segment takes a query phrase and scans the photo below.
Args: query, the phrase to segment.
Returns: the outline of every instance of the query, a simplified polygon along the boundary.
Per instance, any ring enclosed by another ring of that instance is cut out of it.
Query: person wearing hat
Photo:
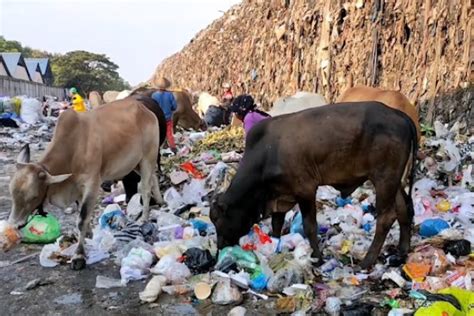
[[[166,122],[166,135],[168,144],[171,150],[175,153],[177,152],[173,131],[173,122],[172,117],[177,108],[177,104],[172,92],[166,90],[171,84],[169,80],[165,78],[160,78],[157,83],[157,87],[158,91],[154,92],[151,96],[159,105],[163,111],[165,116]]]
[[[237,118],[243,122],[244,129],[246,135],[250,131],[253,126],[259,122],[266,119],[271,118],[271,116],[264,112],[257,109],[253,98],[249,95],[240,95],[231,103],[230,110],[235,114]]]
[[[234,97],[232,91],[231,92],[231,87],[230,83],[225,82],[222,86],[224,90],[224,93],[222,97],[222,101],[224,104],[228,104],[231,103]]]
[[[86,112],[86,108],[84,100],[80,95],[75,87],[72,87],[70,90],[72,107],[76,112]]]

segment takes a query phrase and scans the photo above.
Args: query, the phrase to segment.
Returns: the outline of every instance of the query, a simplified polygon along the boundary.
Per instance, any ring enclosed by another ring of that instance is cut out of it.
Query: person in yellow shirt
[[[73,87],[70,90],[70,92],[72,100],[72,108],[77,112],[86,112],[86,106],[84,100],[77,91],[77,89]]]

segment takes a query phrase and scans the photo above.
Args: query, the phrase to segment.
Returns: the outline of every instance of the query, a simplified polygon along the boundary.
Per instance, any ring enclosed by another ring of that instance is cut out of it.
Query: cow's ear
[[[29,144],[27,144],[23,146],[17,158],[17,163],[18,165],[30,163],[30,151]]]
[[[53,176],[48,173],[46,175],[46,182],[48,185],[60,183],[66,180],[72,176],[72,174],[67,174],[57,175]]]

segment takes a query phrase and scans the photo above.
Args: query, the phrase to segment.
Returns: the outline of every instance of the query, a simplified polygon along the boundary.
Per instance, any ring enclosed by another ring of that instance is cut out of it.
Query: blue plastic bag
[[[297,212],[297,213],[294,217],[290,227],[290,233],[298,233],[302,236],[305,237],[303,225],[303,221],[301,212]]]
[[[435,219],[428,219],[422,222],[420,226],[419,233],[422,237],[430,237],[434,236],[438,234],[443,230],[447,229],[450,227],[448,223],[442,219],[438,218],[433,218]]]

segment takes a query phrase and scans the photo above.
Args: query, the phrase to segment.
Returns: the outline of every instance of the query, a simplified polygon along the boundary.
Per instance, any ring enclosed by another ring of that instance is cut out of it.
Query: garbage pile
[[[426,136],[422,142],[421,153],[426,157],[418,164],[419,176],[413,189],[414,227],[410,253],[406,259],[398,255],[399,224],[395,223],[387,237],[383,252],[377,264],[368,271],[361,270],[356,266],[365,255],[374,236],[377,217],[373,187],[368,182],[345,199],[332,187],[322,186],[317,191],[318,228],[324,263],[317,267],[311,257],[312,250],[304,233],[301,214],[297,206],[286,214],[282,238],[273,238],[269,218],[254,225],[247,235],[240,237],[239,244],[217,251],[215,229],[209,217],[210,201],[214,193],[225,191],[236,171],[235,161],[240,160],[243,141],[240,131],[226,130],[197,133],[176,133],[181,147],[176,156],[163,149],[162,175],[165,205],[151,210],[149,221],[143,223],[140,219],[142,210],[139,193],[126,205],[123,187],[117,184],[103,201],[91,239],[86,239],[87,265],[112,258],[119,266],[120,278],[97,275],[96,288],[122,287],[136,280],[150,279],[138,295],[145,304],[155,302],[162,294],[191,296],[199,304],[205,301],[220,305],[238,305],[246,301],[261,300],[271,302],[277,311],[283,313],[326,313],[330,315],[366,315],[378,310],[392,315],[427,315],[462,315],[472,313],[474,300],[472,281],[474,274],[474,256],[471,249],[474,239],[474,197],[472,177],[472,163],[474,138],[459,134],[456,127],[449,129],[437,122],[432,132],[437,136]],[[53,244],[46,245],[40,255],[41,266],[52,267],[68,262],[74,252],[75,237],[62,236]],[[18,237],[9,230],[10,243],[17,243]]]
[[[14,150],[19,148],[26,143],[37,144],[39,150],[44,148],[44,143],[50,141],[52,136],[54,125],[56,118],[52,117],[45,118],[42,112],[43,108],[41,102],[36,99],[24,96],[12,97],[14,98],[4,97],[0,97],[0,127],[2,127],[0,131],[0,149],[5,150]]]

